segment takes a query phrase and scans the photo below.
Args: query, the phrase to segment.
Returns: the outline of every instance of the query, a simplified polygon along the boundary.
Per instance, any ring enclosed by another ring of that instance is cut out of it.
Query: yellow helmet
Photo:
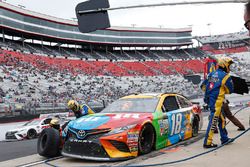
[[[73,100],[69,100],[68,104],[67,104],[69,109],[74,110],[76,110],[77,109],[79,105],[77,101]]]
[[[229,73],[230,71],[230,65],[234,63],[232,58],[226,57],[221,57],[223,58],[219,58],[218,61],[218,67],[221,67],[225,72]]]
[[[53,118],[50,122],[49,124],[52,125],[59,125],[59,120],[57,118]]]

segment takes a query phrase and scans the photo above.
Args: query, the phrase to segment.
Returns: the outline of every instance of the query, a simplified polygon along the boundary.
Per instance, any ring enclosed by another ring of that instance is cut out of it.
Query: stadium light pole
[[[159,25],[159,27],[161,30],[164,26],[163,25]]]
[[[132,24],[130,25],[134,28],[136,25],[137,24]]]
[[[213,24],[211,23],[209,23],[207,24],[209,32],[209,36],[211,36],[211,27],[209,27]]]

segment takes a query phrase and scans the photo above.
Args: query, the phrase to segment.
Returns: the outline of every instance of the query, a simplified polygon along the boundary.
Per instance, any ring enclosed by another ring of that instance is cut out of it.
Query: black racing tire
[[[47,128],[43,130],[38,138],[37,146],[37,150],[38,154],[42,156],[52,158],[50,157],[55,157],[60,155],[60,136],[59,131],[53,128]]]
[[[150,152],[151,152],[154,146],[155,140],[155,134],[154,127],[150,124],[148,123],[144,125],[141,130],[139,134],[139,138],[138,145],[139,153],[140,155],[149,153]]]
[[[195,114],[192,124],[192,137],[194,137],[198,136],[199,130],[199,117],[196,115]]]
[[[37,133],[35,129],[30,129],[27,133],[27,138],[29,139],[33,139],[37,137]]]

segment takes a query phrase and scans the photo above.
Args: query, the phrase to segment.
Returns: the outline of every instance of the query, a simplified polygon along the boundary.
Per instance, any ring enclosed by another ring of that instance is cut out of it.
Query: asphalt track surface
[[[137,158],[125,161],[115,162],[95,162],[69,158],[61,157],[59,159],[47,161],[46,158],[39,156],[36,152],[36,147],[37,139],[31,140],[20,141],[12,142],[0,142],[0,166],[18,166],[47,167],[56,166],[60,167],[69,166],[75,167],[86,166],[114,166],[139,165],[154,164],[176,160],[177,160],[192,156],[195,154],[199,154],[205,151],[202,147],[203,138],[207,123],[207,117],[204,118],[205,123],[203,128],[198,137],[194,138],[181,142],[176,145],[172,147],[168,147],[164,149],[158,151],[154,151],[149,154],[141,156]],[[180,167],[178,166],[187,167],[207,167],[211,165],[211,159],[215,160],[217,163],[212,166],[216,167],[227,166],[232,166],[249,167],[250,161],[249,157],[250,153],[250,146],[249,142],[250,132],[245,135],[231,145],[222,148],[222,149],[201,157],[202,158],[197,158],[187,162],[170,165],[172,167]],[[242,122],[246,127],[249,127],[250,109],[248,108],[236,115]],[[241,133],[236,130],[236,127],[229,123],[228,128],[230,136],[233,137]],[[214,142],[219,144],[218,137],[216,134],[217,138],[218,139]],[[226,156],[230,158],[225,161]],[[165,166],[170,166],[168,165],[162,165]]]
[[[0,162],[11,160],[15,159],[32,155],[37,154],[37,139],[33,139],[31,140],[12,141],[0,141]],[[196,142],[196,141],[201,139],[204,135],[204,133],[200,133],[200,134],[198,137],[183,141],[173,146],[173,147],[177,145],[187,145],[190,143]],[[147,156],[156,156],[162,153],[156,151],[152,153]],[[147,157],[146,155],[144,158]],[[172,148],[170,147],[169,147],[167,148]]]
[[[14,159],[31,155],[37,153],[37,147],[36,149],[37,143],[37,139],[33,139],[31,140],[13,141],[9,142],[1,141],[0,144],[0,162],[8,160]]]
[[[0,162],[14,159],[24,157],[35,154],[37,154],[37,139],[33,139],[31,140],[13,141],[0,141],[0,149],[1,147],[0,156]],[[172,147],[174,147],[178,145],[187,145],[203,138],[204,134],[202,133],[200,133],[197,137],[178,143],[173,146]],[[150,156],[155,156],[161,154],[160,152],[155,151],[150,154]],[[171,147],[167,147],[170,148],[172,148]]]
[[[18,164],[19,167],[30,166],[35,166],[40,164],[42,166],[46,164],[46,167],[49,166],[54,166],[49,164],[50,162],[47,163],[43,162],[47,159],[38,155],[37,154],[36,146],[37,142],[37,138],[32,140],[16,141],[10,142],[1,141],[0,144],[1,151],[0,154],[0,167],[2,162],[10,160],[12,162],[19,158],[23,158],[27,157],[28,160],[25,160]],[[202,131],[198,136],[184,141],[182,141],[172,146],[167,147],[164,149],[156,151],[152,151],[151,153],[132,159],[126,161],[108,162],[97,162],[78,159],[68,158],[67,159],[60,157],[58,157],[59,161],[65,165],[62,166],[68,166],[68,165],[76,162],[83,165],[84,166],[117,166],[122,166],[131,165],[137,162],[139,162],[149,158],[156,157],[160,156],[166,153],[165,151],[171,150],[180,147],[178,146],[184,147],[200,140],[204,137],[204,133]],[[11,166],[16,166],[16,165],[9,163],[11,164],[7,163]]]

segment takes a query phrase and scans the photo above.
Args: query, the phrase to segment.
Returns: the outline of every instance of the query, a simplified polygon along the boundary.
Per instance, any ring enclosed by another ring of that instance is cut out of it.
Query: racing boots
[[[245,128],[243,127],[236,129],[239,131],[245,131]]]
[[[215,148],[219,145],[212,143],[209,145],[204,144],[203,147],[204,148]]]
[[[214,148],[218,147],[218,145],[213,143],[212,143],[209,145],[204,144],[203,147],[204,148]],[[230,138],[227,139],[229,140],[224,141],[220,144],[225,145],[226,145],[230,143],[234,142],[234,139]]]

